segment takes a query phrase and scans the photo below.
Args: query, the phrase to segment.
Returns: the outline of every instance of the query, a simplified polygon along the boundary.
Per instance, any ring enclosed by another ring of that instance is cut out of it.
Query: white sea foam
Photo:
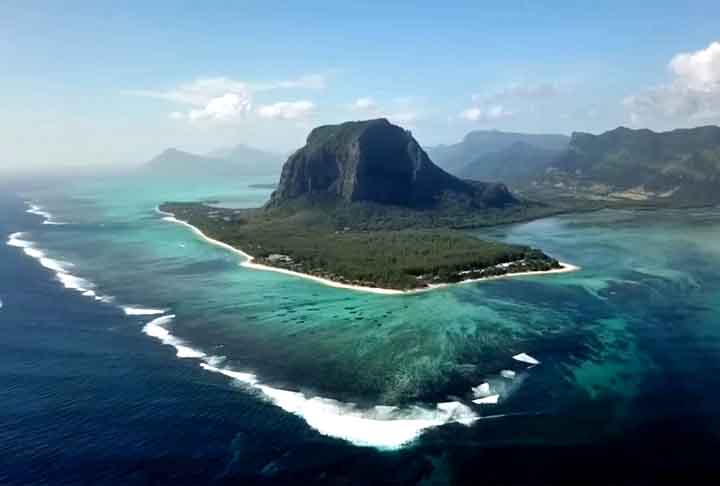
[[[515,360],[532,365],[536,365],[540,364],[540,361],[539,361],[533,357],[525,353],[520,353],[512,357],[515,359]]]
[[[226,356],[222,356],[212,355],[213,356],[208,356],[205,358],[205,362],[209,365],[214,366],[219,366],[227,360]]]
[[[78,291],[84,296],[91,297],[98,301],[109,303],[113,301],[113,297],[97,295],[94,289],[95,285],[88,280],[74,275],[69,272],[69,268],[73,267],[72,263],[57,260],[47,257],[44,251],[36,247],[34,242],[24,239],[26,233],[18,232],[10,235],[7,244],[11,246],[22,248],[25,254],[35,259],[44,267],[54,272],[57,279],[65,288]]]
[[[246,384],[253,385],[257,384],[258,382],[256,375],[250,373],[234,371],[227,368],[220,368],[211,363],[215,357],[209,357],[206,362],[199,364],[204,370],[222,374],[228,377]]]
[[[201,351],[190,347],[164,327],[174,319],[176,315],[165,315],[152,320],[145,325],[142,332],[176,349],[178,358],[202,358],[200,366],[207,371],[218,373],[244,384],[261,393],[264,397],[277,406],[304,419],[310,427],[325,435],[344,439],[355,444],[390,449],[397,448],[410,442],[419,436],[424,430],[451,422],[469,425],[479,418],[468,406],[456,401],[436,404],[434,408],[414,406],[404,408],[380,405],[366,409],[358,408],[354,403],[345,403],[328,398],[308,396],[301,392],[279,389],[260,383],[257,376],[252,373],[237,371],[227,367],[220,367],[224,357],[207,355]]]
[[[35,247],[33,242],[21,238],[25,236],[25,233],[14,233],[9,236],[9,238],[6,245],[22,248],[25,254],[39,261],[42,266],[56,272],[66,272],[68,267],[73,265],[66,262],[63,262],[49,258],[46,256],[45,252]]]
[[[485,397],[486,396],[491,394],[491,391],[490,384],[486,382],[484,382],[476,387],[472,387],[471,389],[475,398]]]
[[[29,207],[26,212],[32,214],[39,215],[48,220],[52,218],[52,214],[46,211],[44,211],[42,207],[38,205],[34,204],[30,204]]]
[[[43,252],[34,248],[30,246],[26,247],[24,247],[24,253],[31,257],[39,260],[40,259],[44,256]]]
[[[245,376],[236,377],[234,372],[205,365],[205,369],[222,373],[249,384],[258,390],[273,403],[288,412],[300,416],[314,429],[324,435],[344,439],[354,444],[389,449],[398,448],[416,439],[424,430],[452,422],[470,425],[479,418],[469,407],[457,402],[449,402],[436,404],[435,408],[425,408],[417,406],[403,408],[381,405],[366,409],[360,409],[354,404],[321,397],[310,397],[300,392],[279,389],[256,383],[254,375],[240,374]]]
[[[162,309],[146,308],[134,306],[123,306],[122,309],[126,315],[132,316],[143,315],[160,315],[165,314],[166,310]]]
[[[32,242],[21,239],[26,235],[22,232],[17,232],[10,234],[7,241],[7,245],[17,247],[23,248],[32,246]]]
[[[499,400],[500,396],[500,395],[496,394],[495,395],[485,396],[487,397],[480,398],[473,400],[473,403],[481,405],[484,404],[497,404]]]
[[[55,271],[56,273],[67,272],[67,267],[71,265],[66,262],[62,262],[45,257],[41,257],[39,260],[42,266],[49,269]],[[26,252],[29,249],[25,249]]]
[[[63,222],[53,221],[53,215],[40,206],[36,204],[29,203],[29,207],[26,212],[32,214],[40,216],[44,218],[43,224],[50,225],[62,225],[67,224]]]
[[[76,290],[81,293],[89,292],[94,286],[91,282],[87,280],[68,273],[58,272],[56,275],[57,279],[62,283],[65,288],[69,289]],[[93,295],[94,297],[94,290]]]
[[[171,314],[154,319],[145,325],[143,329],[144,333],[159,340],[164,344],[172,346],[176,349],[176,355],[180,358],[203,358],[208,356],[203,352],[186,345],[184,341],[172,335],[163,325],[167,324],[175,318],[175,315]]]

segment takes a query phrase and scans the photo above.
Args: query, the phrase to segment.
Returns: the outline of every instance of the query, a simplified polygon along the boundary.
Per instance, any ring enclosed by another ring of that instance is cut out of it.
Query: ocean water
[[[241,256],[206,242],[185,227],[168,221],[154,209],[165,200],[211,200],[228,207],[252,207],[266,201],[270,191],[248,187],[272,179],[222,180],[152,179],[128,176],[40,181],[13,185],[0,196],[0,301],[0,484],[459,484],[716,483],[720,400],[720,209],[677,211],[608,211],[559,217],[479,231],[478,236],[534,245],[583,269],[575,273],[502,279],[406,296],[384,296],[332,288],[304,279],[241,267]]]

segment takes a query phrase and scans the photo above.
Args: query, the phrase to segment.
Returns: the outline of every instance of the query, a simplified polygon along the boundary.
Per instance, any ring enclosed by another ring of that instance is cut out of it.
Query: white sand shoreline
[[[308,274],[271,266],[255,263],[253,256],[228,244],[210,237],[205,234],[198,228],[185,221],[177,219],[174,214],[163,211],[156,207],[156,212],[165,216],[165,220],[188,227],[197,235],[207,242],[221,247],[242,256],[246,260],[240,265],[250,269],[275,272],[315,281],[324,285],[337,288],[386,295],[409,295],[452,286],[511,277],[532,276],[566,273],[577,271],[581,268],[568,263],[560,262],[561,268],[544,271],[534,271],[510,273],[502,275],[463,280],[458,282],[436,284],[432,284],[427,287],[409,290],[385,289],[385,288],[362,286],[342,283]]]

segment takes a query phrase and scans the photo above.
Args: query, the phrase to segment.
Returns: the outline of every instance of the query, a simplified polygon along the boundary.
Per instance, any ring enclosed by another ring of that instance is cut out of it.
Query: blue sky
[[[452,143],[474,128],[538,132],[603,131],[621,125],[664,129],[720,122],[720,43],[720,2],[417,2],[153,2],[5,1],[0,4],[0,147],[4,148],[0,167],[122,163],[139,163],[168,146],[200,152],[240,142],[283,153],[302,144],[309,129],[320,124],[383,116],[411,129],[422,144]]]

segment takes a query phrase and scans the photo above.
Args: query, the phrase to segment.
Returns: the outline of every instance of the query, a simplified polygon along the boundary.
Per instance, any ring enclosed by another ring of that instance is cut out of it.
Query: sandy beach
[[[163,211],[156,207],[155,211],[164,216],[163,220],[187,226],[197,235],[207,242],[221,247],[242,256],[245,260],[241,265],[247,268],[258,270],[275,272],[311,280],[324,285],[332,287],[384,295],[409,295],[452,286],[511,277],[534,276],[567,273],[580,270],[580,267],[568,263],[560,262],[561,268],[544,271],[524,272],[511,273],[502,275],[472,279],[468,279],[457,282],[450,283],[432,284],[427,287],[409,290],[388,289],[376,287],[361,286],[342,283],[316,276],[281,268],[255,263],[253,256],[228,244],[208,236],[199,229],[185,221],[177,219],[173,214]]]

